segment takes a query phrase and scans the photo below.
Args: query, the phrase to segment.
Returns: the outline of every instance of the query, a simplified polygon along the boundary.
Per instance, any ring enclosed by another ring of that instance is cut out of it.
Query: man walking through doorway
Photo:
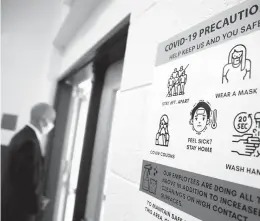
[[[40,143],[42,136],[46,135],[53,129],[56,114],[53,108],[49,105],[45,103],[39,103],[31,109],[30,123],[26,126],[13,137],[9,145],[9,153],[7,169],[3,187],[2,212],[2,221],[33,221],[38,213],[46,207],[47,201],[43,196],[44,158],[44,150]]]

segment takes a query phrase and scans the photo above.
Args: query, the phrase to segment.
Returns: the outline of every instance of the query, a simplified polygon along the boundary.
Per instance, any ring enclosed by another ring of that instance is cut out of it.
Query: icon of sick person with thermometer
[[[192,125],[193,130],[199,135],[203,132],[207,130],[207,126],[211,126],[212,129],[216,129],[217,125],[217,111],[216,109],[212,111],[212,110],[209,103],[202,100],[203,101],[199,101],[193,108],[190,114],[191,115],[190,124],[191,125]]]

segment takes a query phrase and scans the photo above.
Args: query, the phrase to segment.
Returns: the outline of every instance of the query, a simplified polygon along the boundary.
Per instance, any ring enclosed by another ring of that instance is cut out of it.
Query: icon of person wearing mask
[[[169,122],[168,116],[164,114],[161,118],[160,120],[159,129],[156,135],[156,145],[164,146],[168,146],[169,142],[169,138],[170,138],[168,130],[168,126]]]
[[[251,79],[251,60],[247,58],[247,50],[245,46],[241,44],[239,44],[232,48],[229,54],[228,60],[228,64],[225,65],[223,69],[222,79],[222,83],[237,82],[247,79]]]
[[[217,110],[215,110],[214,109],[213,114],[212,113],[210,105],[207,102],[201,101],[196,105],[195,105],[191,112],[191,116],[190,123],[191,124],[194,131],[199,135],[207,129],[207,126],[211,124],[212,129],[215,129],[217,126],[216,122],[217,120]],[[213,115],[212,118],[214,119],[211,119],[211,116],[212,115]]]

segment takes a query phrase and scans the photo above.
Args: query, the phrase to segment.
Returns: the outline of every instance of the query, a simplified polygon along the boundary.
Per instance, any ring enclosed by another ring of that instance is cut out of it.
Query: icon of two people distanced
[[[179,70],[176,67],[171,75],[168,81],[168,90],[167,97],[177,96],[180,95],[184,95],[185,93],[185,86],[187,82],[187,77],[186,70],[189,65],[188,64],[184,70],[182,65]]]

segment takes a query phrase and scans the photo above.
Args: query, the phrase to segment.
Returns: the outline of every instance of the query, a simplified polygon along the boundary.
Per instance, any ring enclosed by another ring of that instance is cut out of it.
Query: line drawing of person
[[[206,131],[208,124],[209,126],[212,122],[212,129],[214,129],[216,128],[216,124],[217,112],[216,110],[213,111],[214,115],[213,117],[215,122],[213,123],[210,118],[211,118],[212,112],[210,105],[206,102],[204,101],[200,101],[195,105],[190,114],[191,114],[190,125],[192,125],[193,131],[194,129],[199,136],[202,132]],[[213,125],[214,123],[214,127]]]
[[[173,89],[172,95],[175,96],[176,96],[176,76],[178,73],[177,67],[176,69],[175,67],[173,74],[172,73],[173,79],[173,86],[172,91]]]
[[[179,94],[182,95],[186,94],[185,93],[184,91],[187,80],[187,73],[186,75],[185,70],[183,70],[180,76],[179,83],[180,81],[179,85],[180,83],[180,90]]]
[[[251,60],[247,58],[247,50],[245,46],[246,45],[239,44],[235,46],[234,46],[229,53],[228,59],[228,63],[224,66],[222,76],[222,83],[236,82],[247,79],[251,79]]]
[[[171,75],[168,81],[168,85],[166,86],[168,86],[168,90],[167,97],[169,97],[173,96],[173,90],[175,90],[175,78],[174,76],[176,72],[177,74],[177,68],[175,68],[173,73]]]
[[[180,76],[184,70],[183,71],[183,66],[180,66],[179,72]]]
[[[178,88],[177,95],[181,95],[181,76],[184,70],[183,71],[183,66],[180,66],[179,70],[178,71],[178,75],[177,88]]]
[[[165,114],[160,118],[159,129],[156,135],[156,140],[155,144],[157,145],[164,146],[168,146],[169,142],[169,140],[170,136],[168,131],[169,119],[167,115]]]
[[[178,94],[179,80],[179,72],[178,69],[174,78],[174,91],[173,96],[177,96]]]
[[[174,85],[174,81],[173,74],[172,74],[169,79],[168,82],[168,92],[167,97],[171,97],[172,96],[172,92]]]

